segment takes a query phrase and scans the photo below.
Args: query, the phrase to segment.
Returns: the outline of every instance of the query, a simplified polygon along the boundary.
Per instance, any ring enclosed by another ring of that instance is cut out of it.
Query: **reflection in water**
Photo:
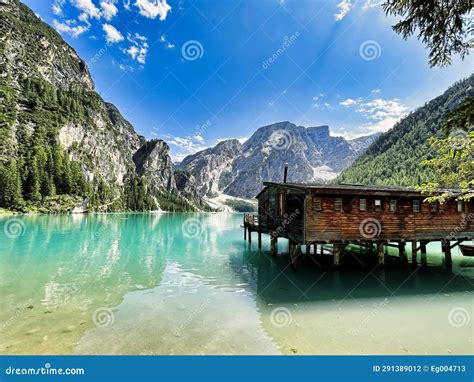
[[[90,353],[95,354],[245,354],[300,353],[320,354],[345,353],[472,353],[472,300],[473,260],[453,254],[453,272],[443,269],[440,249],[436,246],[428,247],[430,269],[412,269],[393,265],[372,274],[357,262],[338,271],[318,269],[311,261],[300,265],[297,272],[290,270],[288,256],[269,257],[267,237],[264,241],[262,253],[244,242],[240,226],[241,214],[103,214],[98,215],[48,216],[29,216],[20,218],[25,224],[24,234],[13,238],[5,236],[3,228],[8,218],[0,218],[0,353],[12,354]],[[105,308],[114,316],[107,325],[97,325],[93,318],[99,308]],[[468,316],[465,323],[450,322],[454,308]],[[190,217],[197,225],[188,233],[185,223]]]

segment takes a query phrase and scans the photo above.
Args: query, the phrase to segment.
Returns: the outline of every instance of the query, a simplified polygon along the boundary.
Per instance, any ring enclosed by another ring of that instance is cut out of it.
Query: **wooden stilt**
[[[412,262],[412,266],[415,267],[417,266],[417,243],[416,241],[412,241],[411,244]]]
[[[252,240],[251,234],[252,232],[250,228],[249,227],[248,236],[248,243],[251,244]]]
[[[273,236],[272,235],[270,240],[271,248],[271,254],[274,258],[276,256],[277,252],[277,244],[278,238]]]
[[[445,266],[449,269],[453,268],[452,267],[452,259],[450,243],[449,241],[445,241],[447,242],[442,242],[442,246],[445,256]]]
[[[425,241],[421,241],[420,244],[421,262],[422,267],[423,266],[427,266],[427,257],[426,246],[427,242]]]
[[[244,241],[248,240],[247,239],[247,227],[245,222],[244,224]]]
[[[311,244],[307,243],[306,246],[306,254],[308,257],[311,253]]]
[[[262,235],[261,231],[258,231],[258,249],[261,249],[262,247]]]
[[[399,256],[401,260],[405,263],[408,263],[407,254],[406,256],[405,248],[405,244],[404,242],[400,242],[398,245],[399,251]]]
[[[384,247],[383,243],[377,243],[377,258],[378,264],[383,266],[385,262]]]
[[[334,266],[338,266],[340,262],[340,256],[342,248],[341,244],[334,244],[333,251],[333,264]]]
[[[297,266],[297,262],[298,246],[297,244],[290,241],[289,244],[289,252],[291,263],[292,268],[295,270]]]

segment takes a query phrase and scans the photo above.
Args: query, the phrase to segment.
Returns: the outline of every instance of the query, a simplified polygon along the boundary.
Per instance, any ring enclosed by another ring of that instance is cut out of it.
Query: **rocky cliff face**
[[[167,144],[162,141],[146,142],[122,116],[115,106],[104,101],[94,90],[94,84],[86,64],[55,30],[37,18],[31,10],[17,0],[0,0],[0,103],[0,164],[14,158],[19,163],[26,163],[24,170],[28,176],[28,168],[41,160],[41,155],[27,153],[28,147],[34,145],[46,148],[46,161],[38,175],[53,179],[53,171],[49,172],[49,158],[55,150],[62,150],[69,159],[78,163],[87,181],[94,185],[100,179],[110,190],[103,196],[111,200],[121,199],[125,180],[144,175],[150,190],[161,195],[179,194],[175,179],[174,170]],[[187,198],[197,197],[199,192],[187,184],[186,188]],[[126,207],[118,203],[119,208]],[[43,193],[43,185],[39,191]]]
[[[179,167],[188,170],[195,180],[203,194],[211,195],[225,188],[232,179],[232,164],[235,159],[242,151],[242,146],[236,138],[218,143],[215,147],[209,148],[193,155],[187,156],[181,163]]]
[[[187,157],[182,162],[181,167],[186,169],[198,179],[198,183],[202,183],[206,191],[220,191],[233,196],[248,198],[253,198],[261,189],[263,181],[281,181],[283,168],[285,163],[289,164],[289,170],[288,182],[323,182],[333,179],[343,170],[352,164],[357,157],[377,138],[377,134],[348,141],[341,137],[334,137],[330,135],[328,126],[307,127],[297,126],[289,122],[281,122],[259,128],[242,146],[235,140],[221,142],[215,147]]]

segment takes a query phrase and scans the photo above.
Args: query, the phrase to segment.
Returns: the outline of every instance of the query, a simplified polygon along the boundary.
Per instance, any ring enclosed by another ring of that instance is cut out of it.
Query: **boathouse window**
[[[367,200],[365,198],[361,198],[360,200],[359,198],[359,210],[362,211],[366,211],[367,209]]]
[[[319,197],[314,197],[313,199],[313,203],[312,208],[313,206],[313,211],[322,211],[322,205],[321,198]]]
[[[413,212],[420,212],[420,201],[418,200],[413,200]]]
[[[334,209],[336,211],[341,211],[342,209],[342,198],[335,198]]]
[[[463,212],[464,208],[464,206],[463,201],[457,201],[457,212]]]
[[[382,211],[382,200],[380,199],[375,199],[374,204],[374,210],[377,211]]]
[[[432,202],[431,205],[431,210],[432,214],[434,212],[438,212],[438,203],[436,202]]]
[[[392,199],[391,201],[390,199],[390,212],[396,212],[397,210],[397,200]]]

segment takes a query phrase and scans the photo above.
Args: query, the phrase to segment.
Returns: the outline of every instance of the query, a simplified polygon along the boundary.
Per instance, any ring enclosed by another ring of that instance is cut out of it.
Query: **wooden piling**
[[[295,243],[290,241],[289,244],[289,253],[292,267],[295,271],[297,266],[298,248],[298,245]]]
[[[270,239],[271,249],[271,254],[274,258],[276,256],[277,252],[277,244],[278,238],[272,235]]]
[[[384,244],[380,242],[378,243],[377,244],[377,258],[378,264],[383,266],[385,262],[384,245]]]
[[[334,244],[333,249],[333,266],[338,266],[340,262],[340,255],[342,251],[342,245],[340,244]]]
[[[408,263],[408,259],[405,250],[405,243],[403,242],[399,242],[401,243],[398,243],[399,252],[399,256],[401,260],[405,263]]]
[[[426,248],[427,242],[425,241],[421,241],[420,244],[421,262],[422,267],[423,266],[427,266],[427,253]]]
[[[251,234],[252,232],[250,228],[249,227],[248,236],[248,242],[250,245],[252,241],[250,240],[252,239]]]
[[[247,239],[247,223],[244,222],[244,241],[248,240]]]
[[[411,243],[412,261],[412,266],[415,267],[417,266],[417,243],[416,241],[412,241]]]
[[[258,232],[258,249],[261,249],[262,247],[262,234],[260,230]]]
[[[442,244],[442,248],[445,255],[445,266],[449,269],[453,268],[452,267],[452,258],[450,242],[448,241],[443,241]]]

